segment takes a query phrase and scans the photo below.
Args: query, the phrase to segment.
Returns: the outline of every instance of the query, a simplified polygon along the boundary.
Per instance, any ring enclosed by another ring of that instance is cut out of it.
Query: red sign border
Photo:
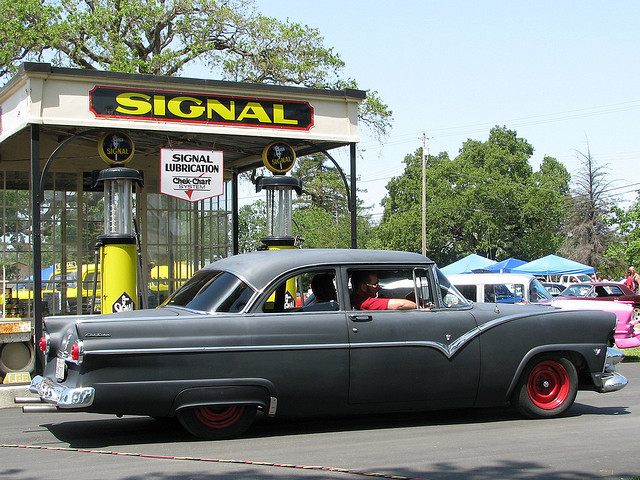
[[[251,97],[228,95],[223,95],[192,92],[186,92],[163,90],[130,88],[126,87],[116,87],[100,85],[95,85],[89,92],[89,110],[98,118],[113,118],[131,120],[138,120],[160,122],[185,123],[204,125],[215,125],[232,127],[269,128],[267,129],[286,130],[309,131],[315,124],[315,112],[313,106],[308,102],[304,101]],[[188,119],[179,119],[149,116],[115,115],[99,113],[93,108],[93,93],[98,89],[134,92],[162,94],[189,95],[196,95],[207,97],[261,101],[276,102],[295,103],[305,105],[310,109],[310,124],[306,127],[295,127],[280,125],[220,122],[214,121],[207,121]]]

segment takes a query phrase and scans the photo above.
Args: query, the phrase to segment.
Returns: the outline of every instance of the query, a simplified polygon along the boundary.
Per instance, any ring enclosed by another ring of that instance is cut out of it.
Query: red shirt
[[[634,281],[633,276],[630,276],[625,279],[625,285],[633,291],[635,291],[634,285]]]
[[[388,304],[390,299],[386,298],[369,297],[355,296],[351,296],[351,304],[352,308],[359,310],[388,310]]]

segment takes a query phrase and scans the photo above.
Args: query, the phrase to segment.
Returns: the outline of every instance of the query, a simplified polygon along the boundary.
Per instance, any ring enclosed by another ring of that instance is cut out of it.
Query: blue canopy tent
[[[595,271],[593,267],[582,264],[578,262],[554,255],[548,255],[541,258],[512,269],[512,273],[524,273],[536,275],[543,275],[547,276],[554,275],[583,274],[593,274]]]
[[[473,270],[486,268],[488,266],[497,263],[494,261],[476,254],[471,254],[455,262],[440,269],[445,275],[449,274],[468,273],[472,273]]]
[[[514,258],[510,258],[488,266],[483,269],[485,271],[497,273],[509,273],[515,268],[528,263],[523,260],[518,259]]]

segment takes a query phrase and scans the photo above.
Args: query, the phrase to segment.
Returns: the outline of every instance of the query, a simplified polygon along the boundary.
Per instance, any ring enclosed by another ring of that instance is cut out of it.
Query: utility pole
[[[423,144],[422,149],[422,254],[426,257],[426,159],[428,155],[428,147],[426,144],[426,136],[423,132],[422,139]]]

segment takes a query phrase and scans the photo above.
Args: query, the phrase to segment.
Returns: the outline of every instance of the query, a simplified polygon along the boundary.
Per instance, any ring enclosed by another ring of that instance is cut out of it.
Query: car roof
[[[290,248],[277,250],[259,251],[231,256],[206,265],[205,270],[222,270],[232,273],[258,289],[262,288],[275,277],[283,273],[305,266],[321,266],[349,265],[365,267],[373,264],[380,265],[411,264],[427,266],[435,263],[429,258],[416,253],[381,250],[351,249],[303,249]]]

